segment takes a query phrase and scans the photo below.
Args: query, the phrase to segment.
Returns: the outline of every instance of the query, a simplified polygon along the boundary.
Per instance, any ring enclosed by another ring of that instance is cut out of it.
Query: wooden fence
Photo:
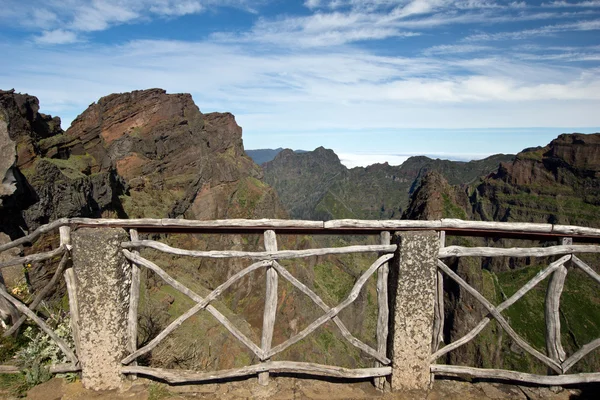
[[[569,370],[586,355],[600,346],[600,337],[567,357],[561,343],[559,310],[561,293],[568,270],[565,264],[570,263],[600,284],[600,275],[578,257],[578,253],[600,253],[600,229],[547,224],[501,223],[445,219],[433,221],[368,221],[356,220],[312,221],[277,220],[233,220],[195,221],[175,219],[146,219],[128,220],[71,218],[58,220],[12,242],[0,246],[0,252],[34,242],[40,235],[59,229],[61,242],[56,249],[0,262],[0,268],[60,258],[56,271],[47,285],[26,305],[0,286],[0,295],[16,307],[23,316],[3,334],[11,336],[28,317],[54,340],[69,360],[68,364],[51,366],[51,372],[83,371],[85,381],[86,365],[78,359],[82,347],[87,345],[79,334],[80,320],[77,290],[77,265],[70,267],[71,231],[82,227],[99,229],[118,228],[128,229],[130,240],[122,242],[120,252],[131,264],[125,335],[127,339],[126,354],[119,362],[118,373],[123,374],[143,374],[174,383],[203,381],[253,375],[258,375],[259,383],[267,385],[270,373],[284,372],[344,378],[374,378],[377,386],[382,389],[387,378],[405,365],[395,365],[394,356],[400,349],[389,348],[387,343],[396,343],[395,338],[388,338],[389,332],[393,331],[394,317],[389,307],[394,296],[390,270],[399,257],[408,257],[390,234],[409,231],[436,231],[440,238],[440,247],[437,259],[431,261],[437,265],[437,276],[431,283],[435,296],[431,305],[432,321],[431,332],[425,332],[431,352],[426,371],[434,376],[462,376],[499,379],[548,385],[560,385],[589,382],[600,382],[600,373],[567,374]],[[202,371],[170,370],[138,366],[135,359],[149,352],[185,321],[200,311],[208,312],[261,361],[257,364],[236,369],[210,372]],[[560,256],[508,299],[495,306],[444,263],[446,258],[467,256],[492,257],[539,257]],[[436,364],[438,359],[472,340],[489,324],[493,318],[517,345],[550,368],[555,375],[537,375],[511,371]],[[347,297],[334,307],[329,307],[317,294],[280,264],[278,260],[350,253],[376,253],[378,257],[356,281]],[[172,322],[144,347],[136,348],[141,266],[153,271],[168,284],[191,299],[196,304]],[[252,259],[251,264],[228,279],[206,296],[200,296],[173,278],[155,263],[140,256],[141,248],[149,248],[172,255],[202,258]],[[294,361],[271,361],[272,357],[305,338],[331,319],[346,341],[372,358],[375,364],[372,368],[349,369],[336,366]],[[256,344],[211,304],[228,288],[250,273],[262,269],[266,271],[266,290],[261,342]],[[547,352],[543,354],[525,341],[509,324],[501,314],[548,276],[551,276],[545,303]],[[152,232],[221,233],[225,234],[260,233],[264,235],[265,251],[204,251],[175,248],[154,240],[140,240],[139,234]],[[277,294],[279,278],[285,279],[322,309],[323,314],[304,329],[276,346],[272,342],[278,298]],[[444,316],[443,279],[451,279],[480,302],[487,311],[488,315],[465,336],[443,346]],[[339,318],[339,313],[354,302],[366,281],[377,272],[378,317],[375,349],[356,338]],[[75,348],[70,348],[34,311],[62,275],[67,285]],[[278,250],[277,235],[295,233],[341,235],[364,234],[379,235],[380,244],[301,250]],[[536,248],[508,248],[444,246],[446,235],[505,237],[539,240],[562,240],[560,245]],[[14,366],[0,366],[0,372],[18,372]]]

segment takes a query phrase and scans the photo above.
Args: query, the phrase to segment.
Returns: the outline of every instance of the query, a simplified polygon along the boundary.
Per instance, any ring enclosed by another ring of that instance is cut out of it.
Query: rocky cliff
[[[512,161],[513,155],[495,155],[482,160],[467,162],[458,162],[428,158],[422,156],[410,158],[400,166],[391,166],[386,163],[348,169],[343,165],[333,151],[321,147],[311,152],[296,153],[288,149],[282,151],[271,161],[263,164],[266,182],[276,189],[285,208],[292,218],[325,220],[344,218],[369,219],[387,219],[400,218],[408,205],[409,197],[427,171],[439,171],[451,184],[468,184],[496,170],[500,162]]]
[[[260,181],[262,171],[244,154],[241,130],[230,113],[202,114],[189,94],[168,94],[160,88],[106,96],[95,103],[74,120],[71,127],[64,133],[60,127],[60,120],[38,113],[39,103],[35,97],[11,92],[0,92],[1,116],[7,127],[5,134],[0,126],[3,182],[1,194],[3,219],[21,217],[19,229],[29,230],[56,218],[73,216],[166,217],[183,216],[200,219],[246,217],[251,218],[285,216],[274,191]],[[5,231],[16,224],[2,224]]]
[[[404,217],[414,219],[460,218],[476,220],[553,223],[600,227],[600,135],[563,134],[544,147],[527,149],[519,153],[512,162],[502,162],[495,172],[469,185],[451,185],[440,173],[428,173],[414,192]],[[494,304],[498,304],[516,291],[554,258],[487,258],[464,257],[459,259],[448,259],[446,263]],[[563,330],[563,345],[568,353],[572,353],[583,345],[595,339],[600,331],[600,303],[596,283],[575,269],[571,269],[567,278],[561,302],[561,322]],[[445,361],[449,363],[485,367],[517,369],[528,372],[545,373],[545,368],[511,342],[496,324],[492,322],[476,340],[448,354]],[[545,352],[543,303],[546,283],[545,281],[504,313],[515,330],[540,351]],[[463,336],[487,314],[479,303],[452,281],[445,281],[446,314],[445,341],[453,341]],[[509,247],[556,244],[507,239],[451,238],[447,244],[500,246]],[[580,372],[596,370],[600,367],[600,352],[596,351],[575,368]],[[589,264],[599,272],[600,259],[596,257],[587,257]]]
[[[274,190],[261,181],[262,170],[244,153],[241,128],[230,113],[201,113],[189,94],[168,94],[159,88],[104,96],[78,116],[66,132],[60,128],[60,120],[40,113],[37,98],[12,91],[0,91],[0,173],[2,180],[0,191],[0,241],[14,239],[43,224],[61,217],[137,217],[158,218],[183,216],[192,219],[247,218],[287,218]],[[161,266],[199,293],[204,293],[244,266],[243,260],[190,263],[183,260],[151,254]],[[164,326],[172,316],[187,304],[186,299],[162,284],[150,274],[144,284],[146,297],[141,311],[143,328]],[[244,304],[235,310],[248,316],[263,297],[254,295],[264,280],[255,286],[249,278],[232,289],[236,293],[218,306],[236,321],[241,329],[252,335],[251,326],[229,309],[239,302]],[[214,330],[214,334],[204,338],[218,351],[212,362],[225,367],[231,366],[242,352],[228,333],[220,332],[215,321],[204,321],[200,327],[197,321],[189,328],[195,331]],[[259,239],[228,235],[189,236],[167,240],[176,246],[188,245],[195,248],[232,248],[241,250],[259,246]],[[48,281],[55,263],[34,263],[29,273],[28,286],[34,291]],[[155,357],[163,366],[170,365],[191,348],[185,340],[185,347],[174,350],[168,343],[156,349]],[[53,244],[57,237],[48,237],[21,251],[27,253]],[[60,303],[64,288],[51,295]],[[186,340],[194,336],[183,330],[177,334]],[[207,354],[199,353],[191,362],[195,363]],[[18,267],[17,275],[22,279],[22,268]]]

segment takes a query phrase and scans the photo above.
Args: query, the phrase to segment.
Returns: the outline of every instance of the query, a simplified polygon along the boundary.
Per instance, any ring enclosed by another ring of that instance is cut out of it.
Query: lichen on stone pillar
[[[420,231],[418,232],[399,232],[394,237],[394,242],[398,244],[398,253],[390,267],[390,293],[392,297],[391,337],[392,369],[391,385],[393,390],[428,390],[430,383],[430,361],[433,326],[436,280],[437,258],[439,250],[439,241],[437,233],[433,231]]]
[[[84,387],[94,390],[107,390],[120,388],[123,378],[120,369],[122,360],[127,354],[127,322],[131,273],[130,265],[123,255],[120,244],[129,239],[124,229],[110,228],[81,228],[72,233],[72,252],[73,264],[76,280],[76,291],[79,307],[80,334],[81,348],[78,355],[82,368],[82,382]]]

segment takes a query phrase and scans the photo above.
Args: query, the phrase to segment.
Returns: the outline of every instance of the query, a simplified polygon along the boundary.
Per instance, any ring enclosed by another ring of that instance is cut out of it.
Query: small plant
[[[19,350],[16,355],[17,363],[24,372],[27,389],[51,379],[51,375],[49,369],[49,365],[64,363],[68,361],[66,357],[57,344],[50,336],[36,327],[28,326],[22,334],[28,340],[28,344]],[[73,349],[74,344],[70,326],[70,318],[67,311],[61,310],[53,313],[46,309],[50,316],[46,321],[56,334],[61,338]],[[69,373],[56,376],[63,377],[68,381],[72,381],[76,378],[76,374]]]

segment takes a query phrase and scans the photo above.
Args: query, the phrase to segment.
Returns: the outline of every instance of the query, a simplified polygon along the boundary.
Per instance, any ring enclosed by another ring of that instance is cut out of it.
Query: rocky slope
[[[502,163],[494,173],[470,185],[452,185],[438,173],[428,173],[413,194],[404,217],[412,219],[460,218],[478,220],[553,223],[600,227],[600,135],[563,134],[544,147],[527,149],[519,153],[512,162]],[[484,259],[468,257],[448,260],[448,265],[496,305],[516,291],[554,258],[498,258]],[[600,331],[600,300],[596,283],[575,269],[571,269],[567,278],[561,302],[561,322],[563,329],[563,344],[568,353],[572,353],[584,344],[596,339]],[[545,368],[513,344],[496,324],[491,324],[476,340],[450,353],[445,362],[486,367],[517,369],[529,372],[545,373]],[[504,313],[515,330],[541,351],[545,352],[543,303],[546,283],[545,281]],[[459,339],[487,314],[482,306],[463,290],[450,281],[445,282],[446,309],[446,342]],[[507,239],[452,238],[447,244],[500,246],[505,247],[540,245],[545,244]],[[575,368],[580,372],[600,369],[600,351],[595,351]],[[599,257],[586,257],[589,264],[599,272]]]
[[[244,153],[241,130],[230,113],[201,113],[189,94],[168,94],[159,88],[105,96],[78,116],[66,132],[61,130],[59,119],[40,114],[37,97],[6,91],[0,92],[0,174],[3,178],[0,190],[0,238],[3,242],[17,238],[43,224],[61,217],[146,217],[150,218],[183,217],[195,219],[242,218],[284,218],[288,216],[281,206],[274,190],[261,181],[262,170]],[[190,264],[172,257],[158,258],[163,267],[202,294],[244,266],[241,261]],[[149,317],[164,316],[159,322],[164,324],[186,304],[184,299],[170,292],[149,274],[145,286],[148,291],[142,314]],[[174,238],[172,243],[179,245],[183,243],[196,248],[232,248],[241,250],[258,245],[259,239],[226,235],[212,236],[202,238],[192,237],[186,242]],[[34,291],[47,281],[55,265],[51,263],[35,263],[29,273],[28,284]],[[242,312],[258,303],[258,296],[252,297],[252,289],[260,290],[249,278],[234,288],[237,301],[245,301]],[[235,348],[235,341],[221,331],[206,340],[212,340],[213,348]],[[162,360],[167,364],[181,355],[167,344],[156,351],[166,356]],[[52,244],[56,237],[49,237],[36,243],[34,247],[21,249],[25,254]],[[221,352],[220,363],[230,366],[239,352]],[[232,316],[249,335],[251,328],[242,318]],[[231,302],[219,305],[228,315],[232,315]],[[214,321],[208,321],[201,328],[218,330]],[[23,280],[22,268],[18,267],[14,280]],[[64,289],[59,288],[52,298],[60,300]]]
[[[263,164],[266,182],[277,190],[279,197],[292,218],[325,220],[344,218],[371,219],[385,219],[400,218],[408,203],[409,196],[428,170],[438,171],[453,184],[469,183],[497,169],[500,162],[512,160],[513,156],[507,155],[497,155],[481,160],[466,162],[458,162],[428,158],[422,156],[410,158],[400,166],[391,166],[387,164],[375,164],[365,168],[359,167],[347,169],[333,151],[320,147],[311,152],[295,153],[288,149],[282,151],[271,161]]]
[[[22,218],[19,228],[27,230],[60,217],[113,215],[123,217],[185,217],[201,219],[246,217],[250,218],[284,216],[274,191],[261,182],[261,170],[244,153],[240,128],[230,113],[202,114],[188,94],[167,94],[161,88],[104,96],[73,121],[72,126],[64,133],[60,128],[60,119],[38,114],[39,104],[35,97],[9,92],[0,92],[3,119],[8,122],[8,137],[4,136],[1,147],[3,154],[2,216],[6,218],[14,217],[16,209]]]

